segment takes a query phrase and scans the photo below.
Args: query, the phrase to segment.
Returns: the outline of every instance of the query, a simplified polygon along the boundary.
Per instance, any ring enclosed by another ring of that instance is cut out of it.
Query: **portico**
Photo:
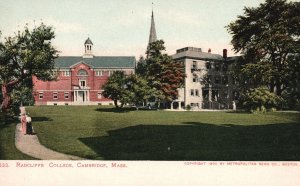
[[[81,103],[88,102],[90,101],[89,88],[90,87],[79,88],[81,87],[74,87],[74,102]]]

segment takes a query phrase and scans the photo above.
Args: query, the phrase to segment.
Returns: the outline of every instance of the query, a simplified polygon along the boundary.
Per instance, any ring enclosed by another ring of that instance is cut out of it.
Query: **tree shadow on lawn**
[[[122,113],[126,113],[132,111],[136,111],[136,110],[135,108],[131,108],[125,107],[127,108],[122,108],[108,107],[110,108],[105,107],[101,107],[94,110],[96,111],[103,112],[107,112]]]
[[[300,124],[291,123],[287,124],[274,124],[255,126],[241,126],[229,124],[225,125],[216,125],[194,122],[173,126],[163,125],[141,125],[108,131],[108,136],[81,138],[78,139],[91,148],[101,157],[107,160],[202,160],[225,161],[235,161],[239,160],[246,161],[266,161],[279,160],[281,161],[294,160],[300,161],[300,149],[299,145],[300,137]],[[96,159],[99,157],[86,157]]]
[[[52,121],[54,120],[47,117],[32,117],[32,121],[35,122],[43,122]]]
[[[95,111],[102,112],[106,112],[121,113],[127,113],[133,111],[157,111],[157,109],[140,108],[136,109],[135,107],[127,107],[119,108],[111,107],[107,108],[105,107],[102,107],[95,109]],[[162,108],[161,111],[163,110]]]
[[[253,113],[243,110],[235,110],[237,111],[229,110],[231,111],[226,111],[226,113],[240,114],[251,114]]]

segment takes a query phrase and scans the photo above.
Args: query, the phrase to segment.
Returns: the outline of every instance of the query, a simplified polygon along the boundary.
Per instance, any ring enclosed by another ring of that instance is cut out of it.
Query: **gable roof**
[[[93,68],[135,68],[135,65],[136,61],[134,56],[95,56],[92,58],[84,58],[80,56],[63,56],[56,59],[55,60],[55,67],[58,68],[69,68],[76,64],[81,63],[83,63]]]

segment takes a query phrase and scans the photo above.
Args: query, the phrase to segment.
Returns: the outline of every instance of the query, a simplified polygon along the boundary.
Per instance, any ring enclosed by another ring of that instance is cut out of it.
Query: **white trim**
[[[65,100],[69,100],[70,98],[70,93],[68,92],[64,92],[64,98]],[[67,94],[67,99],[66,97]]]
[[[44,96],[44,93],[42,92],[38,92],[39,95],[37,96],[39,96],[39,100],[43,100]],[[42,96],[41,98],[40,96],[41,94]]]
[[[57,100],[58,98],[58,92],[53,92],[53,93],[52,97],[53,95],[53,100]],[[56,99],[54,96],[56,93]]]
[[[74,90],[35,90],[35,92],[61,92],[72,91]]]
[[[104,70],[94,70],[95,72],[95,76],[100,76],[98,77],[104,76],[103,73],[104,75]]]
[[[47,104],[45,105],[55,105],[53,104],[62,105],[66,105],[64,104],[68,103],[68,105],[83,105],[81,106],[88,105],[99,105],[97,104],[101,103],[101,105],[108,105],[113,104],[113,101],[92,101],[80,102],[64,101],[49,101],[45,103]]]
[[[89,65],[83,61],[80,61],[70,66],[70,68],[74,67],[80,64],[83,64],[90,67],[94,67],[93,66]]]

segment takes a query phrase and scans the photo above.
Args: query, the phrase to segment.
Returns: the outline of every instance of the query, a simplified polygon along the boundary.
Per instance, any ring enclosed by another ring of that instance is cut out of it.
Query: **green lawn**
[[[75,155],[90,159],[119,160],[296,160],[300,160],[300,113],[279,113],[255,114],[220,112],[181,112],[159,111],[134,111],[118,112],[111,108],[94,106],[41,106],[39,107],[28,107],[27,110],[33,118],[33,125],[41,143],[50,148],[61,152]]]
[[[15,144],[15,131],[16,125],[18,122],[18,120],[16,119],[11,118],[7,118],[5,122],[4,117],[4,116],[1,112],[0,114],[0,159],[3,160],[8,160],[6,159],[13,160],[23,160],[34,159],[22,153],[16,149]]]

